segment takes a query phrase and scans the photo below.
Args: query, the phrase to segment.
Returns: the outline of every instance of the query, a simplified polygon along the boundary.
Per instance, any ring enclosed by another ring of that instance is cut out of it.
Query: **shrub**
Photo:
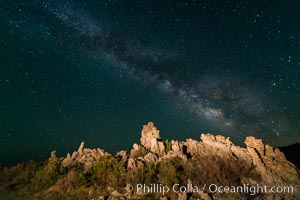
[[[30,187],[33,191],[39,191],[47,188],[55,183],[58,179],[61,174],[60,171],[60,161],[57,159],[51,159],[53,160],[48,160],[36,173],[31,182]]]
[[[131,183],[129,184],[135,185],[139,183],[144,183],[149,185],[152,183],[156,183],[158,179],[158,175],[157,177],[158,171],[157,167],[155,164],[147,163],[149,164],[142,165],[135,169],[128,171],[126,177],[126,183]]]
[[[171,186],[176,183],[181,183],[184,178],[184,168],[182,159],[178,157],[176,157],[174,158],[168,159],[163,161],[159,163],[159,182],[165,185]]]
[[[98,162],[88,170],[87,171],[80,174],[79,177],[80,177],[86,182],[87,186],[93,185],[96,186],[100,186],[100,188],[105,189],[104,187],[110,186],[115,188],[116,187],[123,187],[125,184],[124,179],[125,181],[125,176],[126,172],[125,167],[123,162],[118,162],[118,160],[109,154],[108,156],[104,156],[100,158]]]
[[[0,188],[2,190],[14,190],[12,191],[18,190],[22,188],[30,182],[36,171],[39,165],[36,162],[32,161],[28,161],[30,162],[14,165],[16,166],[9,167],[5,167],[1,170],[0,175],[1,173],[0,180],[1,183]]]

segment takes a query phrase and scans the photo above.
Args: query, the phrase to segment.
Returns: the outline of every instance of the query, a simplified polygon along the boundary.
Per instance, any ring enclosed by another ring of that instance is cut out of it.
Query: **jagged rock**
[[[160,200],[168,200],[168,198],[166,197],[160,197]]]
[[[174,140],[167,144],[167,153],[166,148],[160,136],[159,130],[150,122],[144,126],[141,135],[140,144],[134,144],[128,156],[126,151],[119,151],[115,156],[121,162],[127,163],[127,171],[137,170],[144,166],[148,163],[157,164],[164,160],[179,157],[187,163],[191,160],[200,160],[201,170],[203,170],[198,172],[202,174],[204,178],[210,177],[206,174],[213,174],[213,178],[221,183],[228,183],[227,180],[232,175],[231,172],[236,173],[239,179],[239,184],[243,184],[256,185],[256,184],[274,186],[283,186],[290,185],[294,186],[294,194],[263,194],[262,199],[292,199],[300,196],[300,192],[298,187],[300,184],[300,178],[298,169],[291,163],[287,161],[284,155],[280,150],[269,145],[264,145],[262,141],[253,137],[247,137],[245,141],[247,148],[243,148],[235,145],[230,141],[230,138],[226,138],[220,135],[215,136],[211,134],[201,134],[200,141],[189,139],[182,142]],[[74,166],[79,164],[84,165],[85,169],[89,168],[98,161],[100,157],[108,154],[101,149],[92,149],[84,148],[83,141],[77,151],[73,152],[72,157],[69,153],[62,161],[62,166],[67,167]],[[109,199],[119,199],[132,198],[136,195],[140,198],[143,194],[130,194],[132,193],[121,194],[111,188]],[[199,191],[196,198],[205,200],[218,199],[227,199],[220,194],[208,194],[207,191]],[[183,193],[177,196],[177,199],[187,199],[187,195]],[[224,176],[219,175],[219,171],[224,168],[223,173],[229,173]],[[55,153],[51,153],[51,158],[56,157]],[[243,176],[238,174],[243,172]]]
[[[159,130],[156,128],[152,122],[150,122],[146,125],[144,125],[141,135],[141,140],[140,138],[141,144],[141,145],[152,152],[157,154],[160,155],[164,155],[165,153],[165,147],[162,141],[161,142],[160,134]]]
[[[82,153],[84,146],[84,142],[81,142],[81,143],[77,151],[79,154],[83,154]]]
[[[127,168],[131,170],[135,170],[141,168],[143,165],[144,167],[144,160],[132,158],[131,157],[128,159]]]
[[[171,142],[172,147],[172,151],[177,152],[181,152],[182,150],[182,145],[179,145],[181,144],[177,141],[173,140]]]
[[[232,144],[232,142],[231,142],[229,137],[225,138],[224,136],[219,135],[215,136],[211,134],[201,134],[200,139],[201,137],[202,142],[208,144],[216,145],[220,146],[220,145],[224,147],[223,145],[228,146],[226,147],[230,147]]]
[[[145,157],[144,155],[144,158],[145,162],[150,163],[156,163],[158,159],[158,156],[155,156],[157,155],[150,152],[148,154],[147,153]]]
[[[253,163],[260,174],[265,183],[270,185],[274,184],[275,185],[285,185],[288,183],[292,185],[300,185],[299,176],[299,172],[297,168],[291,163],[287,161],[283,153],[279,149],[271,147],[270,145],[264,145],[261,140],[253,137],[246,137],[245,143],[247,146],[248,152],[252,158]],[[299,188],[295,187],[296,192],[299,193]]]
[[[123,150],[121,151],[120,151],[116,153],[116,157],[119,158],[120,161],[125,162],[127,161],[128,157],[127,152]]]
[[[143,126],[141,138],[140,140],[142,145],[146,147],[147,147],[148,138],[153,139],[151,138],[161,139],[160,135],[160,131],[154,126],[153,122],[148,122],[148,124]]]
[[[115,190],[111,192],[110,191],[110,195],[108,199],[109,200],[125,200],[126,199],[124,195],[119,193],[119,192]]]
[[[93,198],[90,200],[105,200],[106,199],[105,196],[100,196],[97,198]]]
[[[99,160],[101,156],[103,156],[107,154],[104,150],[98,148],[96,149],[92,149],[84,148],[84,142],[81,142],[80,146],[79,146],[78,150],[72,153],[72,157],[68,152],[67,157],[63,159],[61,164],[62,164],[63,167],[72,167],[76,165],[83,165],[85,170],[86,170],[93,166]]]
[[[258,151],[259,154],[264,154],[264,144],[263,144],[261,139],[257,139],[251,136],[249,137],[247,137],[245,141],[245,143],[249,149],[250,148],[255,149],[257,151]]]
[[[187,160],[187,155],[186,153],[188,152],[184,152],[184,147],[186,146],[182,143],[178,141],[173,140],[169,143],[171,143],[171,150],[168,151],[167,154],[162,157],[162,159],[170,159],[175,157],[179,157],[180,158],[183,160]]]
[[[198,141],[191,139],[187,139],[185,143],[184,141],[184,145],[187,149],[186,148],[186,152],[193,156],[195,155],[199,155],[201,153],[201,149],[200,144]]]
[[[187,195],[184,191],[184,193],[178,193],[178,200],[187,200]]]
[[[136,157],[136,155],[140,150],[140,148],[141,146],[135,143],[134,145],[133,143],[133,147],[130,152],[130,156],[132,157]]]
[[[51,151],[51,157],[48,159],[51,160],[57,159],[56,155],[56,151],[54,150],[55,151]]]
[[[72,165],[73,164],[70,154],[68,153],[65,159],[63,159],[62,163],[61,163],[63,167],[67,167]]]
[[[204,192],[200,190],[198,193],[199,197],[200,200],[212,200],[212,199],[209,195],[208,193],[204,193]]]
[[[76,151],[72,153],[71,159],[73,160],[78,156],[78,152]]]

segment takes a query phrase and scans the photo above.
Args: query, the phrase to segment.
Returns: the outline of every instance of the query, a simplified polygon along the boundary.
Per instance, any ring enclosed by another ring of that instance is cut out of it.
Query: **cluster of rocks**
[[[226,164],[238,161],[249,168],[251,168],[261,177],[260,182],[249,177],[242,177],[241,183],[256,184],[274,186],[283,186],[290,185],[294,186],[293,194],[285,194],[284,198],[293,198],[300,195],[299,187],[300,183],[299,170],[291,163],[287,161],[283,153],[278,149],[262,143],[262,141],[253,137],[247,137],[245,141],[246,149],[235,145],[229,139],[219,135],[215,136],[211,134],[200,134],[201,141],[190,139],[183,141],[172,140],[168,142],[161,139],[159,130],[150,122],[142,128],[140,144],[134,144],[132,149],[128,155],[126,151],[121,151],[116,154],[116,157],[125,162],[128,170],[135,170],[147,163],[152,163],[156,164],[164,160],[178,157],[184,160],[204,158],[203,163],[208,161],[204,159],[220,159]],[[79,149],[72,154],[63,159],[62,165],[66,167],[73,166],[77,164],[83,164],[86,170],[98,161],[101,156],[108,154],[101,149],[89,149],[83,148],[84,143],[81,143]],[[272,194],[267,197],[273,199],[282,198],[281,194]],[[112,196],[118,193],[120,198],[125,198],[129,194],[121,194],[116,191],[112,191]],[[210,199],[211,197],[201,191],[200,197],[204,199]],[[213,164],[209,163],[207,171],[215,170]],[[186,200],[185,195],[179,197]]]
[[[71,156],[68,152],[67,157],[63,158],[61,165],[64,167],[72,167],[78,165],[83,165],[85,170],[89,169],[91,167],[95,164],[96,164],[99,159],[103,156],[106,155],[110,155],[102,149],[98,148],[96,149],[84,148],[84,142],[81,142],[81,143],[77,151],[74,151]],[[50,156],[53,157],[53,155]]]
[[[261,182],[257,182],[250,177],[245,180],[240,181],[251,184],[255,184],[280,186],[293,185],[294,186],[294,194],[298,193],[300,195],[299,187],[300,183],[299,171],[295,165],[288,161],[283,153],[278,148],[274,148],[269,145],[264,145],[262,141],[251,136],[245,139],[246,149],[235,145],[230,140],[230,138],[226,138],[220,135],[215,136],[211,134],[201,134],[200,138],[201,141],[190,139],[181,142],[174,140],[171,141],[168,151],[166,151],[166,145],[161,138],[159,132],[152,122],[150,122],[143,127],[141,141],[141,145],[134,144],[133,148],[129,157],[128,168],[134,168],[138,166],[141,161],[146,162],[159,162],[165,159],[169,159],[173,157],[179,157],[184,160],[191,159],[198,157],[213,158],[211,157],[223,159],[225,164],[236,160],[243,161],[244,165],[255,168],[254,170],[258,173],[261,178]],[[147,148],[148,152],[144,157],[134,158],[134,154],[143,148]],[[206,170],[213,170],[213,165],[212,168]]]

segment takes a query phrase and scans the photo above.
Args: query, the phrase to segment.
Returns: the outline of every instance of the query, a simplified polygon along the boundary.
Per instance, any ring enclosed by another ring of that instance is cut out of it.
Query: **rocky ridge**
[[[88,169],[94,165],[100,158],[101,157],[105,155],[108,155],[108,153],[104,151],[105,150],[99,148],[95,149],[84,148],[84,142],[81,142],[81,143],[77,151],[74,151],[71,156],[69,153],[67,155],[62,161],[61,165],[64,167],[72,167],[78,165],[83,165],[84,167],[84,169]],[[50,154],[52,154],[51,158],[56,157],[54,153],[56,151],[54,151]]]
[[[201,175],[205,183],[205,177],[214,176],[212,179],[218,180],[222,184],[232,184],[223,178],[228,177],[232,176],[231,172],[236,170],[239,184],[278,186],[293,186],[293,193],[260,194],[260,199],[295,199],[300,197],[300,193],[299,189],[300,181],[299,171],[293,164],[286,160],[285,155],[278,149],[262,143],[262,140],[251,137],[247,137],[245,141],[246,149],[235,145],[229,139],[219,135],[215,136],[211,134],[201,134],[200,141],[189,139],[182,141],[173,140],[169,142],[161,139],[159,130],[155,126],[151,121],[142,128],[140,144],[134,144],[132,149],[129,154],[125,151],[118,152],[115,156],[122,162],[126,163],[128,170],[134,171],[150,163],[157,165],[165,160],[169,160],[173,158],[179,158],[185,162],[196,160],[201,161],[202,173],[207,175]],[[98,162],[99,158],[105,155],[110,155],[102,149],[92,149],[84,148],[84,143],[81,143],[80,148],[71,155],[69,153],[65,158],[61,158],[63,167],[69,168],[79,164],[83,165],[86,171]],[[109,196],[106,198],[111,199],[141,198],[142,193],[131,193],[119,191],[111,191]],[[227,199],[226,195],[222,194],[211,194],[205,191],[199,191],[195,196],[199,199]],[[188,199],[189,195],[180,193],[175,198]],[[53,152],[50,159],[56,158],[55,152]],[[219,173],[220,169],[225,175],[223,177]],[[223,166],[215,164],[222,162]],[[99,199],[105,198],[101,196],[100,195]],[[238,175],[244,173],[247,175]]]

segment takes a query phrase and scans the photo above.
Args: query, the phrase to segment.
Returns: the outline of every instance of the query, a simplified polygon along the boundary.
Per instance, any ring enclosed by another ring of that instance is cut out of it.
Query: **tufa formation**
[[[205,200],[222,199],[300,199],[300,182],[299,171],[295,165],[288,161],[279,149],[263,144],[261,140],[253,137],[247,137],[245,141],[246,149],[235,145],[229,139],[219,135],[215,136],[211,134],[201,134],[200,141],[189,139],[185,141],[165,141],[161,139],[160,131],[150,122],[142,128],[140,144],[134,144],[130,152],[120,151],[113,156],[101,149],[86,149],[82,141],[78,150],[62,158],[57,158],[54,150],[48,161],[43,165],[33,170],[33,175],[27,185],[33,184],[39,171],[44,170],[43,173],[49,173],[50,165],[59,171],[50,177],[53,181],[46,186],[35,190],[27,191],[29,199],[48,196],[48,199],[56,199],[56,197],[67,199],[74,197],[82,199],[184,199],[201,199]],[[281,187],[292,186],[293,190],[288,192],[270,192],[258,191],[254,194],[250,192],[213,192],[207,188],[209,184],[225,186],[264,186],[268,187],[277,186]],[[156,191],[152,192],[133,189],[138,184],[144,184],[149,186],[157,184],[171,188],[175,184],[191,186],[193,189],[180,192],[170,190],[164,194]],[[1,187],[1,194],[4,200],[5,195],[10,195],[10,189]],[[10,168],[4,168],[6,175],[12,173]],[[1,182],[7,184],[9,179],[2,178]],[[197,191],[195,187],[202,188]]]

